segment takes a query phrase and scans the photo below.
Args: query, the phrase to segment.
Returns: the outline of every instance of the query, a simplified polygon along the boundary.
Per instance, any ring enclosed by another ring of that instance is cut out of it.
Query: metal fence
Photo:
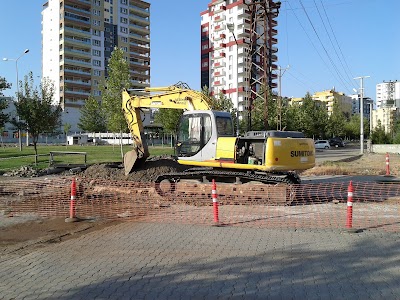
[[[238,226],[264,228],[312,228],[335,229],[346,228],[349,215],[348,206],[348,183],[327,183],[292,185],[279,185],[245,184],[241,185],[229,184],[218,184],[216,188],[214,203],[211,183],[184,182],[179,183],[174,193],[161,197],[156,193],[154,183],[118,182],[81,178],[77,178],[76,215],[80,218],[156,222],[229,226]],[[0,210],[6,211],[9,216],[18,217],[35,214],[39,217],[70,217],[71,191],[72,177],[19,180],[0,180]],[[352,227],[362,229],[392,231],[400,231],[400,185],[358,182],[353,182]]]

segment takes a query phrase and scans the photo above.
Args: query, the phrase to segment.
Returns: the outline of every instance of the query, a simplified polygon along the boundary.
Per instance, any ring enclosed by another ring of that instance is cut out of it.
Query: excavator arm
[[[140,112],[142,108],[164,108],[190,110],[211,110],[211,101],[207,96],[200,92],[189,89],[186,85],[179,83],[179,84],[166,87],[146,88],[141,91],[151,93],[156,91],[156,94],[145,96],[131,96],[125,89],[122,94],[122,108],[130,131],[134,142],[133,150],[127,152],[124,156],[124,166],[126,175],[130,173],[134,167],[143,163],[149,156],[149,152],[147,142],[144,133],[144,129],[141,118]]]

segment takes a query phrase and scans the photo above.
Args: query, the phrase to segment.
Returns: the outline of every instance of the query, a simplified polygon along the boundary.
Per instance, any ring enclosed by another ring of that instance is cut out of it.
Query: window
[[[100,20],[96,20],[94,19],[92,23],[93,23],[94,26],[101,26],[101,21]]]
[[[100,10],[93,9],[93,15],[98,16],[100,16]]]
[[[121,17],[120,19],[121,23],[127,24],[128,23],[128,19],[124,17]]]
[[[93,4],[96,6],[101,6],[101,1],[99,0],[93,0]]]
[[[218,136],[234,136],[233,127],[232,121],[231,118],[221,117],[217,117],[216,119],[216,123]]]
[[[125,37],[122,36],[121,38],[121,42],[126,43],[128,43],[128,39],[129,38]]]
[[[120,7],[122,8],[120,10],[122,14],[128,14],[128,12],[127,8]]]
[[[94,90],[94,96],[101,96],[101,91],[97,90]]]
[[[101,71],[99,70],[93,70],[93,75],[95,76],[99,76],[100,78],[101,74]]]
[[[99,60],[93,60],[93,65],[96,66],[101,67],[101,61]]]
[[[121,25],[120,30],[122,33],[128,33],[128,29],[126,27],[122,27]]]
[[[101,36],[101,34],[99,30],[95,29],[94,31],[93,29],[93,35],[96,36]]]
[[[101,41],[100,40],[92,39],[92,45],[95,46],[100,47],[101,45]]]
[[[121,0],[121,4],[127,5],[127,0]]]
[[[93,56],[101,56],[101,51],[99,50],[93,49],[92,52]]]

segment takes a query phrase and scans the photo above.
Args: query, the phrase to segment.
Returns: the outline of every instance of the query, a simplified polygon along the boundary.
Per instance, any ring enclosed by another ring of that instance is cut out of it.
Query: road
[[[333,148],[326,150],[319,150],[321,149],[316,150],[316,163],[321,163],[325,161],[336,161],[344,159],[355,158],[359,156],[360,154],[360,149],[355,147],[346,147],[342,148]]]

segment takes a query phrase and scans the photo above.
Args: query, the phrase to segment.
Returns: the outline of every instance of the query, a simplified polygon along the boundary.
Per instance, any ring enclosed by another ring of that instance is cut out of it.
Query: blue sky
[[[372,76],[364,80],[365,95],[375,99],[375,86],[380,82],[400,79],[399,44],[397,18],[400,8],[400,0],[291,0],[282,2],[281,12],[278,18],[278,65],[285,69],[290,66],[282,75],[282,96],[302,97],[307,93],[334,88],[347,94],[353,93],[352,88],[360,88],[360,81],[351,79],[360,76]],[[200,90],[200,14],[212,0],[151,0],[151,86],[165,86],[181,81],[188,83],[191,88]],[[0,46],[0,58],[17,58],[27,47],[31,51],[18,60],[19,79],[32,70],[37,79],[41,74],[41,11],[44,0],[19,0],[17,1],[4,1],[0,14],[0,23],[2,42]],[[14,95],[16,78],[15,62],[0,60],[0,76],[4,77],[14,85],[12,89],[4,91],[5,95]]]

